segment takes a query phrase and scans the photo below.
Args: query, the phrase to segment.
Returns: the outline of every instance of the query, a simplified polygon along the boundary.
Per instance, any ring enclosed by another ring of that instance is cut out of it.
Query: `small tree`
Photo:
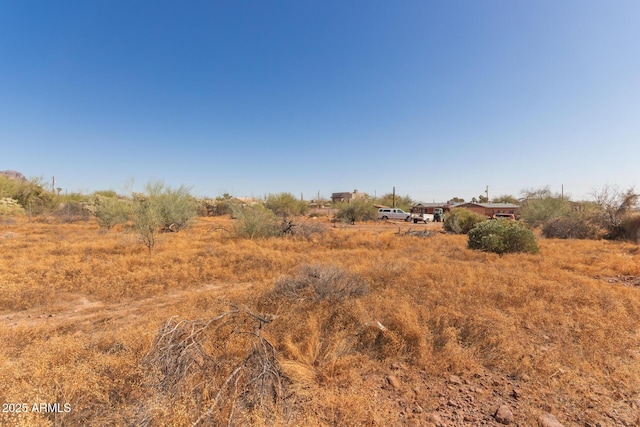
[[[403,209],[405,211],[409,211],[414,204],[415,204],[411,197],[408,195],[403,196],[395,195],[395,201],[393,193],[388,193],[376,199],[377,204],[386,206],[393,207],[395,202],[395,208]]]
[[[506,194],[492,198],[492,203],[509,203],[518,205],[521,202],[514,196]]]
[[[147,184],[146,189],[150,201],[158,212],[161,223],[162,231],[178,231],[186,228],[197,214],[197,200],[190,195],[190,188],[183,186],[173,188],[166,186],[160,182]]]
[[[128,219],[131,212],[131,201],[120,199],[116,197],[109,197],[96,194],[92,206],[92,212],[96,217],[101,228],[108,230],[116,225],[125,223]]]
[[[496,220],[492,221],[485,221],[477,224],[468,234],[468,248],[473,249],[496,253],[500,254],[520,252],[533,253],[537,253],[539,249],[534,234],[524,224],[515,221],[501,220]]]
[[[282,235],[281,219],[280,221],[273,212],[261,205],[245,206],[232,205],[233,217],[237,219],[234,228],[237,236],[251,239],[273,237]]]
[[[155,245],[158,232],[167,231],[178,231],[184,229],[196,215],[197,209],[197,201],[190,195],[187,187],[181,186],[176,189],[166,186],[161,182],[150,182],[145,187],[146,192],[142,194],[134,194],[132,211],[133,221],[133,227],[140,236],[142,241],[151,253]]]
[[[377,211],[372,202],[365,199],[357,199],[359,200],[354,200],[349,203],[343,203],[339,205],[339,210],[336,216],[336,218],[346,222],[352,223],[352,224],[358,221],[366,221],[376,219]]]
[[[566,217],[571,214],[572,208],[569,199],[558,194],[552,194],[548,186],[537,190],[526,190],[522,192],[523,196],[523,205],[520,215],[521,219],[531,226],[539,226],[555,218]]]
[[[467,234],[476,224],[487,220],[486,217],[469,209],[463,208],[454,208],[447,216],[444,223],[444,230],[458,234]]]
[[[273,211],[277,215],[283,217],[302,215],[307,211],[308,207],[306,202],[295,197],[293,194],[284,192],[282,193],[268,195],[265,202],[265,207]]]
[[[31,213],[40,214],[49,211],[55,207],[55,202],[51,193],[44,189],[46,185],[43,178],[31,178],[30,180],[22,179],[15,179],[4,176],[0,176],[0,198],[10,198],[15,200],[27,211]]]
[[[543,224],[542,229],[543,236],[549,238],[572,239],[595,239],[598,235],[598,228],[587,218],[584,215],[576,214],[566,216],[553,218]]]
[[[229,193],[225,193],[221,196],[216,197],[215,202],[215,215],[231,215],[233,212],[233,206],[237,205],[237,201],[234,201],[234,199]]]
[[[489,200],[488,199],[485,195],[479,195],[477,198],[475,197],[472,198],[472,203],[488,203]]]
[[[636,193],[633,186],[625,191],[620,190],[618,187],[606,185],[602,188],[591,193],[600,210],[596,218],[600,225],[607,230],[606,238],[612,239],[627,238],[625,229],[622,225],[623,219],[633,208],[637,206],[640,199],[640,195]]]

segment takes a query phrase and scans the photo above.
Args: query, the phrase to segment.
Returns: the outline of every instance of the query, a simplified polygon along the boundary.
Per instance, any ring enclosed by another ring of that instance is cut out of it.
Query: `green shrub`
[[[568,198],[562,196],[557,194],[552,194],[548,188],[544,188],[536,191],[530,191],[526,196],[520,214],[520,218],[530,226],[535,227],[543,225],[556,218],[560,218],[567,217],[572,211],[572,205]]]
[[[389,193],[377,198],[375,201],[376,204],[386,206],[392,206],[396,208],[400,208],[406,212],[410,211],[411,208],[415,203],[409,195],[402,196],[398,195],[394,197],[393,193]]]
[[[307,203],[295,197],[293,194],[284,192],[282,193],[268,195],[265,202],[265,207],[273,211],[277,215],[283,217],[302,215],[307,211],[308,207]]]
[[[12,179],[5,176],[0,176],[0,198],[10,198],[15,200],[24,208],[27,213],[37,215],[48,213],[56,207],[56,203],[52,195],[49,191],[45,190],[46,184],[42,178],[32,178],[29,180]]]
[[[520,252],[534,253],[538,253],[538,246],[534,235],[525,225],[519,222],[506,220],[492,220],[479,223],[468,233],[468,247],[471,249],[481,250],[500,254]]]
[[[351,202],[340,204],[338,213],[336,214],[336,218],[345,222],[354,223],[357,221],[366,221],[375,219],[377,215],[377,211],[373,203],[368,200],[352,200]]]
[[[12,198],[6,197],[2,197],[4,198],[0,198],[0,216],[7,216],[24,215],[25,211],[22,206],[18,202],[18,201]]]
[[[176,189],[166,186],[160,182],[153,182],[146,185],[144,194],[136,193],[133,196],[132,212],[133,228],[139,235],[142,241],[150,252],[154,248],[156,241],[156,233],[164,231],[178,231],[187,227],[196,214],[197,204],[195,199],[190,195],[187,187],[181,186]]]
[[[444,230],[458,234],[466,234],[477,224],[487,220],[486,217],[471,210],[464,208],[455,208],[447,215],[444,224]]]
[[[235,234],[239,237],[251,239],[260,238],[264,238],[280,236],[283,234],[281,224],[281,220],[277,218],[273,212],[261,205],[241,206],[234,205],[232,208],[233,212],[233,217],[237,220],[234,224]]]
[[[131,212],[131,202],[127,200],[119,199],[115,196],[107,196],[96,194],[94,200],[90,208],[92,212],[96,217],[101,228],[108,230],[115,226],[115,225],[125,223],[128,219]]]

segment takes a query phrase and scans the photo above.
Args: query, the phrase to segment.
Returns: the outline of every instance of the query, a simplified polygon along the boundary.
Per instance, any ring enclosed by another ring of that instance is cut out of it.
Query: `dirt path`
[[[224,289],[243,287],[247,288],[252,285],[247,283],[239,284],[221,283],[213,282],[196,287],[192,287],[180,290],[171,290],[161,294],[141,299],[136,299],[118,303],[105,302],[98,300],[92,300],[85,295],[77,294],[67,294],[59,296],[55,303],[44,308],[40,307],[21,311],[2,313],[0,317],[0,325],[8,327],[35,327],[43,325],[54,328],[72,324],[77,326],[107,322],[111,325],[122,323],[130,323],[152,311],[157,312],[177,303],[186,298],[199,294],[224,294]]]

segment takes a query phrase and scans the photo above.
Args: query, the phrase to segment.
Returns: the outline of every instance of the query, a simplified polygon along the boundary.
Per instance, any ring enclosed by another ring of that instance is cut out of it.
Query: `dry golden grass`
[[[467,250],[465,236],[439,234],[426,238],[396,235],[394,225],[364,225],[332,228],[309,239],[242,240],[231,237],[232,219],[201,219],[188,231],[163,235],[153,254],[122,228],[103,233],[93,223],[53,224],[19,222],[0,226],[0,340],[0,402],[29,404],[29,412],[20,414],[0,413],[0,425],[194,425],[218,424],[213,408],[231,425],[429,425],[430,414],[438,414],[450,425],[496,424],[491,415],[497,404],[506,401],[513,407],[518,425],[536,425],[539,414],[552,411],[565,425],[640,425],[640,288],[629,278],[640,277],[640,251],[637,245],[599,241],[540,240],[540,255],[502,255]],[[160,329],[173,315],[186,320],[209,319],[227,311],[236,306],[271,321],[257,328],[251,319],[222,324],[203,333],[200,350],[182,355],[192,370],[173,378],[175,387],[158,387],[158,366],[149,362]],[[273,345],[278,364],[273,368],[287,390],[286,398],[270,414],[255,405],[256,397],[231,388],[217,398],[216,390],[241,378],[231,375],[237,366],[248,380],[259,364],[248,356],[258,341],[225,337],[258,335]],[[326,299],[298,298],[276,291],[278,278],[295,275],[304,264],[340,268],[369,285],[367,293]],[[70,412],[32,412],[32,403],[70,403]],[[465,380],[460,388],[447,383],[453,373]],[[450,402],[464,402],[452,414]],[[514,387],[523,398],[511,398]]]

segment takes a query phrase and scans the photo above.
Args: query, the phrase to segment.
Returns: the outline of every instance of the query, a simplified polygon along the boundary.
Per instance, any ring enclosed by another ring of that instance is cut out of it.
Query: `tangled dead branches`
[[[242,425],[251,417],[257,416],[264,420],[269,420],[276,416],[282,416],[286,410],[287,381],[281,372],[273,346],[261,333],[264,325],[270,323],[271,318],[253,313],[247,309],[231,305],[230,310],[209,319],[186,320],[172,317],[161,327],[149,351],[144,359],[144,364],[149,368],[152,390],[173,402],[191,402],[189,410],[193,414],[192,425]]]
[[[394,224],[398,229],[398,231],[394,234],[402,236],[426,237],[431,237],[436,235],[436,231],[426,230],[428,229],[412,231],[411,227],[407,231],[402,231],[400,226],[398,224]]]

